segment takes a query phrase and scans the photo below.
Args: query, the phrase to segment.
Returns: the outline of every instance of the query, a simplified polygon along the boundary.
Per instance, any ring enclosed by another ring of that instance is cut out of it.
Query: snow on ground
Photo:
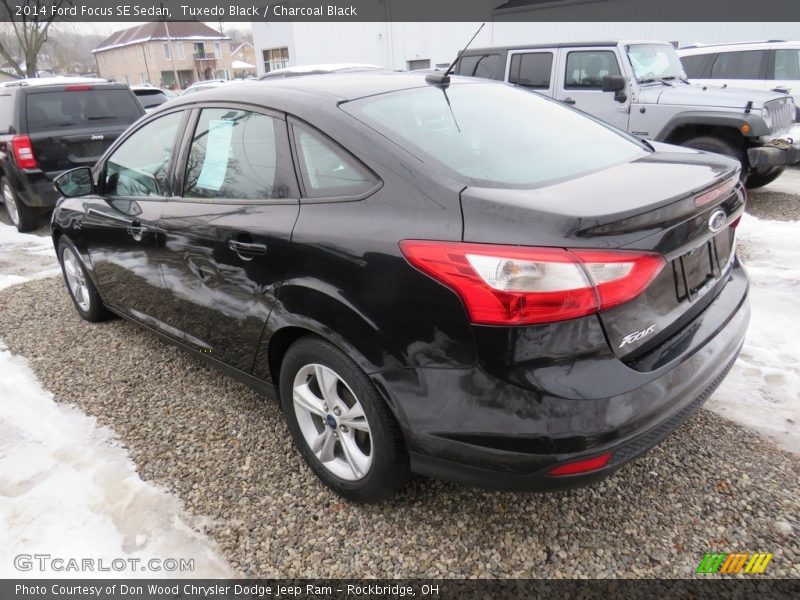
[[[29,280],[61,274],[57,261],[51,238],[36,235],[19,233],[15,227],[0,222],[0,290],[6,287]]]
[[[707,407],[723,416],[768,435],[786,449],[800,454],[800,222],[790,222],[763,220],[745,214],[738,230],[739,253],[751,280],[750,299],[752,315],[746,342],[739,359],[724,382],[707,403]]]
[[[11,355],[0,342],[0,529],[3,533],[0,548],[0,577],[105,577],[116,575],[155,577],[177,576],[230,577],[231,570],[208,538],[193,531],[177,497],[140,479],[126,451],[117,444],[111,430],[99,426],[95,419],[68,405],[58,403],[41,386],[23,358]],[[16,232],[16,228],[0,223],[0,289],[30,280],[61,274],[50,238]],[[122,559],[126,570],[105,572],[35,570],[23,573],[14,569],[14,557],[19,554],[48,554],[53,558],[95,559],[95,570],[102,558],[107,569],[114,559]],[[194,559],[194,572],[141,571],[151,559]],[[129,559],[142,559],[134,565]]]
[[[52,395],[43,389],[24,359],[13,355],[0,345],[0,529],[3,533],[0,549],[0,577],[83,577],[119,575],[154,577],[178,576],[223,577],[231,575],[230,569],[207,538],[191,529],[177,497],[140,479],[126,451],[116,443],[112,432],[75,408],[54,401]],[[53,558],[103,560],[107,569],[118,558],[126,570],[106,572],[44,571],[19,572],[14,567],[14,557],[21,554],[48,554]],[[141,571],[153,559],[169,559],[194,559],[194,572]],[[135,565],[129,559],[141,559]]]

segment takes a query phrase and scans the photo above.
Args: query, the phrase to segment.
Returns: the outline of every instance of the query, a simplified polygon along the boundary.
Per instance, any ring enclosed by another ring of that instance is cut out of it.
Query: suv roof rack
[[[723,43],[713,43],[709,44],[699,43],[683,46],[678,49],[688,49],[712,47],[725,46],[746,45],[764,43],[785,43],[787,40],[779,39],[771,39],[767,40],[746,41]]]

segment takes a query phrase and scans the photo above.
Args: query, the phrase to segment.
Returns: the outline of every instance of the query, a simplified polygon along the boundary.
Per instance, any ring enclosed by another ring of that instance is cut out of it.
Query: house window
[[[214,43],[214,47],[215,57],[217,58],[221,58],[222,56],[221,45],[218,41]]]
[[[164,55],[164,59],[171,60],[171,55],[169,43],[163,43],[162,46]]]
[[[181,60],[183,60],[185,57],[183,43],[177,43],[176,50],[177,58]]]
[[[279,48],[264,50],[262,51],[264,64],[264,69],[266,73],[277,69],[286,68],[289,64],[289,57],[288,48]]]

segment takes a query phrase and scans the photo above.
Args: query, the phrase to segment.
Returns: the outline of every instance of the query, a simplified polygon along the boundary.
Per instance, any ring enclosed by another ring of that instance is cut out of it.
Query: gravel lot
[[[248,576],[275,577],[612,577],[690,577],[707,550],[774,552],[768,576],[800,578],[800,460],[754,433],[704,410],[659,446],[596,487],[549,495],[490,492],[416,478],[406,492],[384,505],[363,507],[345,503],[317,483],[293,448],[277,405],[121,319],[94,326],[77,317],[60,279],[51,278],[15,286],[0,292],[0,337],[13,353],[25,356],[45,387],[60,401],[70,401],[115,430],[137,464],[142,477],[176,492],[193,515],[211,517],[207,530],[235,569]],[[750,208],[770,212],[762,217],[798,219],[800,208],[768,191],[753,195]]]

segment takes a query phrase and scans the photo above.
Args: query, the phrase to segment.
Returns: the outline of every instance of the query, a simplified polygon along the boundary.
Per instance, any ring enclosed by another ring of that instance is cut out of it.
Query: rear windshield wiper
[[[110,115],[106,115],[108,116],[97,116],[87,117],[87,120],[92,121],[96,120],[113,119],[117,117]]]

